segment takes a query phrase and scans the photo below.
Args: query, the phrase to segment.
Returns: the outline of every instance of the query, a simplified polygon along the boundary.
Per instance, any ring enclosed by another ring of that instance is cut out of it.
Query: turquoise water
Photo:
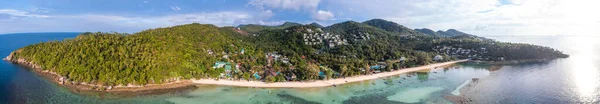
[[[594,53],[600,52],[598,43],[591,37],[574,37],[570,38],[558,37],[540,37],[532,36],[527,38],[503,37],[491,37],[502,41],[523,42],[544,45],[564,50],[572,56],[571,58],[557,60],[547,63],[535,63],[516,65],[494,66],[463,64],[445,68],[439,68],[413,73],[399,75],[387,78],[321,88],[252,88],[221,86],[202,86],[190,92],[120,98],[107,98],[99,96],[75,94],[19,66],[4,61],[0,62],[0,92],[0,103],[55,103],[59,104],[82,103],[141,103],[145,104],[156,103],[201,103],[205,104],[216,103],[226,104],[235,103],[253,103],[257,104],[272,103],[292,103],[299,104],[324,103],[328,104],[347,103],[369,103],[374,104],[397,103],[451,103],[443,96],[454,95],[465,96],[477,103],[597,103],[600,83],[600,76],[598,64],[598,58]],[[0,35],[0,56],[5,56],[17,48],[43,41],[75,37],[77,33],[33,33],[31,34],[16,34]],[[473,77],[481,79],[471,86],[465,86]],[[464,86],[468,90],[463,93],[456,91]]]
[[[36,104],[47,103],[61,104],[82,103],[123,103],[127,102],[142,103],[151,102],[168,103],[162,100],[154,100],[158,97],[123,98],[125,99],[104,99],[99,97],[83,96],[72,93],[67,89],[60,87],[53,83],[24,68],[5,61],[0,61],[0,93],[0,103],[32,103]],[[61,40],[65,38],[70,38],[74,37],[79,33],[26,33],[24,34],[6,34],[0,35],[0,56],[3,58],[7,56],[12,51],[24,46],[41,42],[55,40]]]
[[[442,98],[450,93],[465,80],[471,80],[471,78],[488,76],[489,72],[487,69],[464,66],[455,66],[448,68],[439,68],[426,71],[400,75],[388,78],[341,85],[336,87],[314,88],[282,88],[278,89],[266,88],[250,88],[209,86],[203,87],[189,93],[178,96],[169,97],[166,100],[171,102],[180,103],[206,102],[207,103],[259,103],[259,104],[272,102],[295,103],[374,103],[378,104],[383,103],[417,103],[421,102],[434,103],[451,103]],[[214,100],[216,99],[227,99],[225,100]]]

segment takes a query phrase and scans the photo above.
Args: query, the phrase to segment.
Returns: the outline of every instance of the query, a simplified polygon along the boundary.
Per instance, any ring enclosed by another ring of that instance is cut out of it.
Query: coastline
[[[61,76],[54,72],[41,69],[41,67],[24,59],[12,59],[13,52],[7,57],[4,60],[26,67],[30,69],[37,74],[47,78],[51,81],[61,86],[64,86],[73,92],[81,93],[100,92],[105,92],[115,94],[131,96],[147,94],[155,94],[168,93],[173,90],[186,89],[192,89],[197,86],[206,85],[216,85],[229,86],[248,87],[271,88],[302,88],[321,87],[325,87],[344,84],[388,77],[400,74],[429,69],[455,64],[457,63],[469,61],[470,60],[458,60],[415,67],[400,69],[389,72],[385,72],[368,75],[362,75],[344,78],[339,78],[327,80],[321,80],[301,82],[300,81],[288,82],[279,82],[269,83],[257,81],[234,80],[222,79],[198,79],[180,80],[162,84],[149,84],[141,86],[132,85],[122,86],[107,86],[74,82],[64,81],[65,77]]]
[[[470,60],[455,60],[457,61],[452,61],[421,66],[417,67],[407,68],[396,70],[389,72],[384,72],[375,74],[367,75],[363,75],[345,78],[339,78],[327,80],[320,80],[309,82],[300,82],[296,81],[292,82],[278,82],[270,83],[255,81],[238,81],[219,79],[221,80],[210,79],[206,79],[192,80],[192,83],[199,84],[221,85],[228,86],[249,87],[272,88],[302,88],[321,87],[325,87],[350,83],[363,81],[376,79],[393,76],[395,75],[423,70],[450,65],[462,62],[468,61]]]
[[[100,95],[104,95],[101,93],[106,93],[115,94],[121,96],[131,96],[153,94],[158,94],[169,93],[173,90],[179,91],[182,90],[192,89],[196,88],[195,84],[188,80],[179,80],[171,82],[160,84],[149,84],[141,86],[137,85],[117,86],[106,86],[94,84],[88,84],[84,82],[78,82],[64,81],[65,77],[58,74],[52,71],[44,70],[38,65],[28,61],[24,59],[13,59],[12,54],[2,60],[4,60],[13,63],[31,70],[32,72],[37,74],[43,77],[48,78],[48,80],[60,86],[64,86],[69,90],[76,93],[85,94],[90,94],[94,95],[100,93]]]
[[[556,59],[528,59],[526,60],[515,60],[499,61],[487,61],[473,60],[468,63],[471,63],[483,65],[512,65],[524,63],[535,63],[548,62]]]

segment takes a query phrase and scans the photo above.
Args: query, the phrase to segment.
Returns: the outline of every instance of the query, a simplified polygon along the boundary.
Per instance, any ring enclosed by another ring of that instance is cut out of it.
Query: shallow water
[[[597,43],[589,42],[584,39],[575,38],[547,37],[537,37],[533,36],[528,38],[502,37],[491,37],[503,41],[524,42],[549,46],[563,50],[573,56],[571,58],[558,60],[547,63],[534,63],[517,65],[497,66],[462,64],[446,68],[440,68],[407,74],[399,75],[387,78],[340,85],[336,87],[312,88],[252,88],[221,86],[202,86],[190,92],[122,98],[107,98],[91,95],[80,95],[72,93],[68,90],[53,83],[21,67],[4,61],[0,62],[0,92],[0,102],[11,103],[139,103],[149,104],[154,103],[175,103],[179,104],[194,103],[254,103],[258,104],[271,103],[299,103],[303,104],[318,103],[334,104],[339,103],[369,103],[374,104],[397,103],[451,103],[444,96],[455,94],[460,85],[473,78],[481,78],[476,85],[467,86],[469,90],[459,93],[478,103],[564,103],[597,102],[600,85],[599,65],[598,57],[592,54],[600,52]],[[75,37],[77,33],[37,33],[35,34],[18,34],[0,35],[0,56],[5,56],[17,48],[43,41]],[[489,71],[490,69],[500,68],[499,70]]]
[[[545,37],[535,36],[529,36],[525,37],[491,37],[503,41],[528,43],[545,45],[562,50],[566,53],[571,54],[570,58],[556,60],[548,63],[517,65],[504,66],[483,79],[470,90],[468,90],[466,95],[479,103],[600,103],[600,56],[596,55],[600,52],[600,38],[596,37],[576,37],[554,36]]]
[[[168,98],[166,100],[177,103],[187,103],[201,101],[208,101],[208,103],[267,103],[271,102],[280,103],[347,103],[354,102],[358,103],[367,102],[378,103],[393,102],[416,103],[422,101],[428,101],[434,103],[450,103],[442,98],[447,95],[456,87],[466,80],[470,80],[475,77],[480,77],[488,75],[489,71],[477,68],[456,66],[447,69],[439,68],[424,72],[420,72],[408,74],[404,74],[388,78],[374,80],[340,85],[336,87],[314,88],[246,88],[236,87],[208,86],[202,87],[192,92],[185,94]],[[213,100],[215,99],[227,99],[225,100]]]

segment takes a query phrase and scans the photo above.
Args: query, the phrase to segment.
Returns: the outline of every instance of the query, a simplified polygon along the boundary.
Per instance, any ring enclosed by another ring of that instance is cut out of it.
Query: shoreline
[[[515,60],[499,61],[487,61],[473,60],[468,63],[472,63],[477,64],[492,65],[512,65],[524,63],[535,63],[548,62],[556,59],[528,59],[526,60]]]
[[[413,72],[427,69],[431,69],[444,66],[451,65],[462,62],[468,61],[470,60],[456,60],[452,61],[421,66],[401,69],[388,72],[384,72],[368,75],[362,75],[345,78],[339,78],[327,80],[319,80],[307,82],[301,82],[297,81],[289,82],[279,82],[269,83],[257,81],[238,81],[221,79],[217,80],[213,79],[206,79],[192,80],[192,83],[198,84],[219,85],[229,86],[248,87],[271,88],[306,88],[321,87],[325,87],[350,83],[363,81],[383,78],[401,74]]]
[[[43,77],[48,78],[47,80],[52,82],[57,85],[65,87],[72,92],[83,94],[98,95],[103,95],[106,93],[115,94],[121,96],[126,96],[149,95],[156,94],[171,93],[172,90],[178,90],[176,91],[183,90],[192,89],[196,87],[194,83],[191,83],[191,80],[181,80],[160,84],[149,84],[141,86],[139,85],[112,86],[106,86],[95,84],[88,84],[84,82],[77,82],[65,81],[63,80],[64,76],[58,75],[57,73],[50,71],[41,69],[41,67],[24,59],[12,59],[12,57],[8,57],[3,59],[4,60],[20,66],[24,67],[28,69],[34,73]]]
[[[80,82],[79,83],[75,83],[67,81],[63,81],[63,77],[51,71],[41,69],[39,66],[24,59],[13,59],[12,53],[7,57],[4,60],[26,67],[37,74],[47,78],[58,85],[66,87],[73,92],[81,93],[100,92],[129,95],[134,96],[134,95],[155,94],[168,93],[174,89],[191,89],[198,86],[207,85],[232,86],[243,87],[273,88],[303,88],[326,87],[344,84],[388,77],[400,74],[408,73],[416,71],[435,68],[468,61],[470,60],[458,60],[415,67],[400,69],[389,72],[384,72],[368,75],[362,75],[344,78],[340,78],[325,80],[302,81],[284,82],[279,82],[269,83],[257,81],[234,80],[222,79],[194,79],[180,80],[162,84],[149,84],[141,86],[137,85],[117,86],[107,86],[92,84],[88,84]]]

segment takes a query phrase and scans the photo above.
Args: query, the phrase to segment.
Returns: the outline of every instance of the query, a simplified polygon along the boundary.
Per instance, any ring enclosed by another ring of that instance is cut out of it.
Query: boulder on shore
[[[68,78],[62,77],[60,77],[59,80],[59,84],[64,84],[67,79]]]

